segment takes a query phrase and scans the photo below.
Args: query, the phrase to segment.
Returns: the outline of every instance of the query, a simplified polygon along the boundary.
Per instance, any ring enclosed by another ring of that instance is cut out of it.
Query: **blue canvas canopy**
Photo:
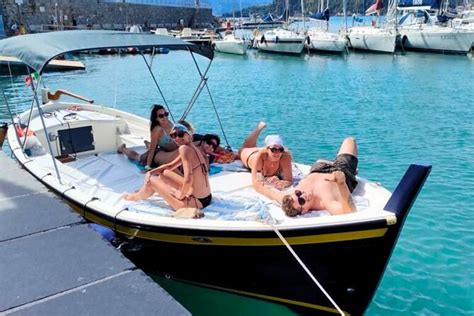
[[[328,8],[327,7],[324,11],[315,13],[310,15],[309,17],[313,19],[322,20],[324,20],[329,21],[330,17],[330,13]]]
[[[94,30],[75,30],[71,31],[63,31],[35,34],[22,35],[0,40],[0,55],[12,56],[17,58],[41,74],[43,69],[51,60],[60,55],[70,52],[111,48],[125,48],[132,47],[142,49],[165,47],[171,49],[188,50],[201,55],[209,59],[213,59],[213,51],[209,48],[192,44],[170,36],[158,35],[146,33],[134,33],[118,31]]]

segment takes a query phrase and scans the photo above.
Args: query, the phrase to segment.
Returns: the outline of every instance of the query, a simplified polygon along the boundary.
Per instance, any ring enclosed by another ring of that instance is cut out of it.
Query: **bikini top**
[[[162,147],[168,145],[172,140],[168,133],[167,134],[165,130],[164,132],[164,136],[163,134],[158,143],[158,146]]]
[[[283,178],[282,175],[282,169],[279,163],[278,168],[274,173],[273,175],[277,176],[280,180]],[[268,177],[269,176],[265,174],[265,158],[264,160],[262,156],[262,167],[260,171],[264,177]]]
[[[190,169],[193,171],[198,168],[201,168],[201,171],[203,175],[207,175],[209,171],[206,162],[201,159],[201,158],[205,159],[201,156],[203,155],[192,145],[189,146],[195,151],[193,152],[195,152],[199,162],[200,163]],[[206,188],[208,185],[208,181],[206,181]]]

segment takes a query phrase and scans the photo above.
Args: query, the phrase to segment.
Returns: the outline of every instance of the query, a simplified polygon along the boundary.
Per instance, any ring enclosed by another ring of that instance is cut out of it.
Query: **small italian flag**
[[[31,75],[27,75],[24,77],[24,81],[27,86],[30,86],[32,84],[33,80],[33,79],[37,81],[39,77],[39,74],[37,72],[33,72]]]

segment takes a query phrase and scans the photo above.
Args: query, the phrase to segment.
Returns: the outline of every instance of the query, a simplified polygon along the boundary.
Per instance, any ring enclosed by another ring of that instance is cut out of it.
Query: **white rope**
[[[279,231],[273,224],[274,223],[269,222],[268,224],[269,224],[277,235],[287,248],[308,275],[319,288],[328,299],[334,306],[338,311],[340,314],[344,316],[345,314],[342,310],[331,297],[324,288],[314,276],[304,263],[299,257]],[[268,213],[273,221],[275,221],[269,212]]]

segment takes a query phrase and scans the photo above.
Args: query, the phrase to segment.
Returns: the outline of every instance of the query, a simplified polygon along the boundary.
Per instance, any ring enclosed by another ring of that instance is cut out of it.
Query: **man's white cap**
[[[264,141],[267,147],[272,146],[278,146],[283,147],[283,141],[280,135],[270,135],[266,136],[266,137]]]

